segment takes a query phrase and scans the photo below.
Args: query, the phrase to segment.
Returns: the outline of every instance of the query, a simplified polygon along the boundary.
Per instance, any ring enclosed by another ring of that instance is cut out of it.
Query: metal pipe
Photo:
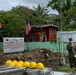
[[[10,73],[14,72],[12,73],[19,72],[20,72],[24,70],[26,68],[11,68],[13,69],[9,69],[2,71],[1,69],[0,74],[6,74]]]
[[[4,66],[0,66],[0,71],[3,70],[12,69],[12,67],[10,66],[6,67]]]
[[[61,51],[62,49],[61,54],[60,63],[61,65],[65,65],[65,58],[63,56],[63,47],[62,34],[62,0],[60,0],[60,16],[61,28],[61,33],[60,38],[61,42],[60,40],[61,44]]]

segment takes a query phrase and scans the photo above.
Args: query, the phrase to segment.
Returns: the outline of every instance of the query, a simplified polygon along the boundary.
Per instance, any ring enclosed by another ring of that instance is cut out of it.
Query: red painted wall
[[[40,41],[40,34],[43,33],[41,34],[46,34],[47,38],[47,41],[49,41],[56,37],[56,34],[53,34],[52,31],[52,27],[48,27],[44,28],[36,30],[37,29],[30,31],[32,32],[30,33],[35,35],[35,41]],[[58,31],[58,28],[56,28],[56,31]]]
[[[49,41],[56,37],[56,33],[52,33],[52,27],[48,29],[49,31],[49,35],[48,33],[49,37],[48,35]],[[56,28],[56,30],[57,30],[57,29]]]

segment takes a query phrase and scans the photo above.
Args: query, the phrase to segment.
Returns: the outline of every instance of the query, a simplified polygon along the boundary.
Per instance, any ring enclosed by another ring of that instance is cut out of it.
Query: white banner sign
[[[15,52],[24,51],[24,38],[22,37],[4,37],[3,40],[4,53],[8,53]]]
[[[76,31],[61,31],[63,32],[59,31],[57,33],[57,41],[61,41],[60,37],[61,39],[62,37],[62,42],[69,42],[69,38],[73,38],[73,42],[76,42]]]

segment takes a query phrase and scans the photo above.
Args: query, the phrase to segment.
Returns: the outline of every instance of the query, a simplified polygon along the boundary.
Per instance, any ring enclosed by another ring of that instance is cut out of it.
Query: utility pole
[[[60,0],[60,22],[61,26],[60,29],[61,27],[60,32],[61,32],[60,39],[60,43],[61,43],[60,45],[61,49],[60,47],[61,51],[61,55],[60,62],[61,65],[65,65],[65,58],[63,56],[63,47],[62,34],[62,0]]]

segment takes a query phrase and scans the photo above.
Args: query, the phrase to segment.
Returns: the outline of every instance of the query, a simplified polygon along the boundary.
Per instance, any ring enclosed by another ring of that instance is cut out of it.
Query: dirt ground
[[[47,67],[52,68],[54,71],[56,68],[57,67],[60,65],[60,58],[61,58],[59,53],[57,52],[52,52],[49,50],[42,48],[41,49],[37,48],[35,49],[34,49],[28,52],[21,52],[11,53],[7,53],[3,54],[5,53],[0,53],[0,58],[1,56],[0,60],[0,64],[4,64],[5,61],[9,59],[12,60],[17,60],[28,61],[26,60],[31,61],[29,60],[33,61],[38,62],[43,62],[46,68]],[[65,60],[65,63],[68,63],[68,58],[65,54],[65,58],[64,56]]]
[[[60,66],[64,65],[60,63],[60,58],[62,57],[54,59],[50,60],[52,59],[48,60],[50,61],[44,62],[46,68],[47,67],[54,69],[52,70],[57,70],[55,69],[59,66]],[[64,57],[65,59],[65,64],[69,64],[69,62],[68,57]]]

